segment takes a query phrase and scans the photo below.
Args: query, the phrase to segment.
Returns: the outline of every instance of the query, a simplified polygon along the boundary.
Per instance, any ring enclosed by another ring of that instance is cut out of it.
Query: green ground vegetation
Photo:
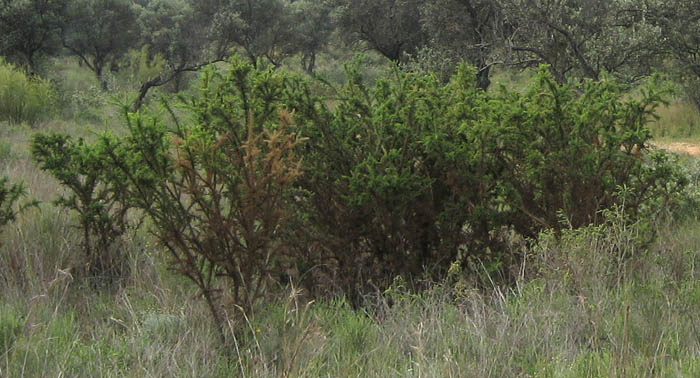
[[[321,54],[316,70],[328,73],[325,84],[237,60],[209,70],[178,98],[162,88],[167,107],[155,103],[140,113],[127,112],[136,89],[128,72],[105,72],[101,80],[58,57],[47,82],[52,91],[38,119],[6,120],[0,124],[0,176],[4,176],[0,209],[11,216],[0,231],[0,377],[60,376],[254,376],[617,377],[700,376],[700,238],[697,206],[700,163],[695,159],[638,150],[654,137],[695,138],[693,107],[652,87],[630,94],[612,82],[593,82],[575,89],[557,81],[545,70],[521,74],[498,73],[488,93],[476,88],[474,73],[466,67],[448,82],[418,73],[404,74],[387,65],[340,67]],[[246,266],[249,281],[238,281],[236,267]],[[661,118],[645,127],[654,110]],[[36,198],[39,207],[22,205]],[[102,83],[118,90],[102,92]],[[346,265],[360,258],[365,265]]]

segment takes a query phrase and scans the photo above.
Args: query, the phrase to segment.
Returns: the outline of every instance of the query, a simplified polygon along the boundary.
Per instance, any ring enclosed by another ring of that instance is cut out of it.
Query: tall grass
[[[0,121],[8,121],[15,124],[26,123],[33,125],[39,121],[48,118],[54,110],[56,96],[51,84],[47,81],[37,77],[29,77],[22,71],[0,59]]]
[[[692,104],[679,99],[675,98],[668,105],[660,107],[657,112],[659,119],[653,122],[649,125],[651,132],[655,139],[685,139],[700,140],[700,115],[696,107]]]
[[[60,112],[60,117],[65,120],[82,123],[100,124],[110,120],[119,113],[118,108],[115,104],[120,102],[129,91],[128,85],[122,85],[112,72],[105,72],[104,77],[111,89],[107,92],[103,91],[100,83],[92,72],[78,65],[74,57],[59,57],[52,60],[52,70],[46,75],[55,85],[59,94],[57,101]]]
[[[648,250],[632,242],[639,230],[616,223],[605,229],[593,228],[566,232],[559,241],[552,235],[543,235],[528,256],[533,267],[514,287],[485,290],[463,286],[459,291],[452,285],[439,285],[420,295],[395,291],[392,305],[371,313],[353,310],[341,300],[304,306],[284,304],[270,307],[251,322],[250,339],[242,349],[242,376],[351,376],[396,377],[415,376],[438,377],[622,377],[695,376],[700,373],[700,317],[700,285],[695,267],[699,256],[696,247],[700,239],[696,233],[685,233],[682,237],[661,226],[666,234],[654,248]],[[697,220],[683,227],[697,227]],[[678,269],[685,271],[680,277],[673,271]]]
[[[404,289],[399,280],[389,292],[379,294],[371,307],[354,309],[341,298],[311,301],[292,286],[280,289],[278,297],[248,316],[234,344],[222,348],[204,305],[193,299],[197,289],[164,269],[159,250],[145,233],[135,235],[128,244],[132,275],[116,289],[96,291],[71,274],[71,255],[78,250],[69,219],[45,207],[42,213],[32,211],[23,215],[19,225],[4,234],[6,245],[0,252],[3,263],[9,257],[20,260],[23,272],[3,281],[0,309],[0,376],[169,376],[316,377],[320,376],[415,377],[694,377],[700,375],[700,246],[699,219],[653,224],[660,236],[653,246],[639,243],[644,224],[629,226],[613,216],[605,226],[566,231],[561,235],[543,234],[525,253],[517,283],[507,286],[478,287],[458,274],[418,295]],[[482,282],[491,282],[487,273],[482,273]],[[3,275],[15,268],[2,266]],[[27,167],[26,176],[35,168]]]

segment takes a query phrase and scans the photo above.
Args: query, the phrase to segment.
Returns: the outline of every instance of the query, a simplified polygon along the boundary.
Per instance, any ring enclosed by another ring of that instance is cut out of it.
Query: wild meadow
[[[695,0],[591,0],[587,1],[517,0],[4,0],[0,8],[0,377],[700,377],[700,59],[700,11]]]
[[[127,78],[106,76],[126,90],[103,93],[94,77],[58,59],[51,86],[36,81],[30,90],[1,88],[16,95],[0,97],[1,106],[18,112],[0,124],[0,174],[24,189],[4,214],[10,214],[0,236],[0,377],[88,376],[285,377],[695,377],[700,375],[700,221],[697,207],[700,164],[695,156],[655,157],[653,149],[636,154],[626,144],[658,138],[694,138],[699,117],[680,98],[654,110],[661,118],[649,124],[651,134],[639,134],[634,122],[622,137],[604,130],[608,118],[594,118],[598,133],[561,141],[563,164],[573,155],[607,156],[606,164],[632,180],[586,188],[603,191],[604,207],[593,207],[577,189],[590,184],[590,178],[567,177],[577,185],[555,187],[575,197],[550,198],[540,182],[562,178],[534,161],[538,150],[556,157],[556,137],[524,148],[529,153],[517,155],[518,137],[500,115],[517,113],[516,106],[553,115],[537,97],[549,92],[576,110],[596,106],[622,128],[628,114],[593,104],[601,99],[646,117],[647,105],[631,104],[613,88],[591,87],[588,102],[550,83],[544,72],[513,83],[513,89],[486,100],[469,86],[469,71],[446,86],[419,75],[353,86],[352,81],[368,73],[352,72],[328,107],[308,99],[304,90],[286,95],[292,78],[234,62],[208,73],[186,107],[161,108],[156,102],[140,115],[123,110],[129,93]],[[448,126],[452,116],[484,122],[439,130],[422,128],[436,121]],[[255,105],[242,112],[237,98],[226,97],[248,91]],[[490,168],[503,172],[493,192],[477,191],[492,178]],[[456,143],[462,138],[500,155],[483,155]],[[347,128],[319,137],[320,119]],[[440,191],[450,193],[426,211],[426,194]],[[229,182],[224,177],[245,177],[244,172],[273,186],[254,186],[254,180]],[[174,143],[141,145],[146,135],[157,135]],[[228,235],[215,220],[223,217],[240,230]],[[240,133],[235,137],[218,108],[228,111]],[[172,169],[177,173],[173,182],[149,176]],[[265,110],[297,104],[288,117]],[[139,171],[120,170],[119,161],[141,163]],[[249,269],[248,282],[237,282],[235,267]],[[249,258],[231,266],[225,260],[226,252]],[[365,95],[378,110],[362,114]],[[230,250],[214,243],[221,239],[240,246]],[[416,118],[415,129],[392,129]],[[433,254],[416,260],[426,242]],[[574,161],[580,169],[593,169],[588,160]],[[229,153],[209,156],[213,144]],[[518,159],[516,170],[497,164]],[[429,228],[436,236],[411,239]],[[21,75],[6,64],[0,74]],[[363,117],[372,117],[372,124],[353,123]],[[534,190],[543,192],[529,201],[525,195]],[[472,108],[452,108],[454,99]],[[552,212],[542,200],[561,206]],[[239,161],[232,158],[234,151],[245,151]],[[425,114],[431,106],[445,114]],[[441,176],[443,167],[460,169]],[[213,129],[199,129],[204,118]],[[213,208],[212,198],[227,198]],[[357,164],[349,172],[340,163]],[[504,87],[513,78],[503,73]],[[7,79],[25,86],[22,78]],[[166,159],[162,165],[144,163]]]

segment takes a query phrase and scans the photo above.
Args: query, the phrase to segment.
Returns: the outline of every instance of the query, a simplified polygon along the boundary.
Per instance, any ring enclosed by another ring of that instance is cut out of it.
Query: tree
[[[501,15],[500,8],[495,1],[487,0],[430,0],[421,6],[421,24],[430,41],[429,45],[431,50],[449,63],[450,71],[443,73],[445,78],[449,78],[460,61],[465,61],[477,68],[477,84],[482,89],[487,89],[490,83],[489,75],[492,66],[496,61],[494,55],[500,40],[499,36]]]
[[[60,43],[58,36],[59,30],[63,25],[65,14],[65,2],[60,0],[2,0],[0,12],[0,54],[4,56],[10,61],[19,63],[26,68],[29,74],[38,72],[37,60],[42,54],[52,54]]]
[[[204,49],[207,43],[207,35],[208,23],[201,24],[202,20],[196,16],[190,2],[183,0],[155,0],[150,2],[139,11],[139,22],[142,33],[141,44],[148,47],[147,58],[152,59],[156,57],[162,58],[164,65],[155,75],[143,78],[135,104],[136,108],[140,107],[151,88],[163,85],[177,79],[182,73],[199,69],[201,62],[209,62],[204,55]]]
[[[337,0],[336,17],[337,26],[346,42],[353,43],[360,41],[367,43],[369,47],[395,62],[405,61],[409,54],[414,54],[425,41],[425,35],[421,28],[420,19],[420,5],[424,2],[417,0]]]
[[[139,31],[135,9],[129,0],[73,0],[69,3],[67,22],[63,32],[63,45],[80,59],[80,61],[93,71],[100,82],[103,90],[107,90],[107,83],[103,76],[104,69],[138,43]]]
[[[301,55],[302,68],[308,73],[312,75],[315,68],[317,53],[325,47],[331,35],[334,30],[334,26],[331,14],[333,8],[328,1],[299,0],[291,3],[292,15],[296,33],[295,38],[296,48]]]
[[[287,0],[230,0],[216,15],[214,22],[218,30],[225,30],[228,37],[244,50],[245,54],[253,65],[257,65],[259,59],[264,59],[276,67],[281,66],[283,60],[295,54],[297,49],[295,27],[290,4]]]
[[[206,1],[186,0],[152,0],[140,12],[139,21],[142,32],[142,45],[149,45],[149,53],[163,58],[165,62],[165,69],[142,82],[134,106],[139,109],[151,88],[161,86],[179,78],[184,72],[196,72],[206,65],[223,60],[229,56],[234,45],[228,27],[228,23],[221,22],[227,1],[214,0]]]
[[[561,83],[569,77],[583,77],[597,80],[604,71],[613,74],[624,81],[631,81],[648,74],[660,52],[656,43],[658,39],[657,29],[645,21],[645,7],[643,3],[615,0],[592,0],[586,1],[564,0],[502,0],[505,20],[510,30],[507,41],[507,48],[511,51],[516,62],[528,64],[548,64],[553,75]]]
[[[685,88],[686,94],[700,112],[700,63],[700,3],[689,0],[671,0],[665,1],[650,2],[648,17],[649,21],[659,27],[662,38],[663,45],[676,63],[675,68]]]
[[[206,65],[224,60],[234,53],[234,47],[240,47],[252,65],[256,65],[261,61],[279,67],[285,59],[296,53],[302,47],[308,62],[314,61],[316,51],[325,43],[324,39],[330,31],[302,37],[302,33],[297,25],[300,18],[299,9],[306,9],[303,4],[297,4],[294,9],[287,0],[209,0],[205,1],[187,0],[152,0],[142,11],[140,20],[144,33],[143,43],[148,44],[152,54],[160,54],[168,62],[166,71],[142,84],[135,104],[136,108],[140,107],[150,88],[166,84],[176,78],[183,72],[197,71]],[[312,8],[316,9],[320,5],[314,4]],[[306,64],[313,69],[313,63]],[[323,17],[322,11],[319,18]]]

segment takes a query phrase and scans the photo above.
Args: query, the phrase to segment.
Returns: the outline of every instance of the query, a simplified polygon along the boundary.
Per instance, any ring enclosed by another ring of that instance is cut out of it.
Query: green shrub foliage
[[[54,111],[56,96],[51,84],[47,81],[37,77],[29,77],[23,72],[12,65],[4,62],[4,60],[0,59],[0,121],[6,121],[17,124],[26,123],[33,125],[39,121],[48,117]]]
[[[674,193],[680,193],[687,180],[675,170],[664,153],[647,151],[650,134],[646,124],[654,115],[654,109],[662,102],[662,95],[652,87],[643,93],[640,100],[624,99],[620,86],[611,81],[585,82],[581,86],[559,85],[543,68],[525,95],[504,91],[496,95],[482,108],[480,117],[473,127],[490,141],[483,153],[499,162],[501,175],[497,178],[505,205],[509,208],[509,224],[525,236],[534,237],[543,229],[559,229],[563,227],[578,227],[593,223],[599,223],[601,210],[623,205],[629,215],[636,216],[641,211],[651,211],[661,209],[650,205],[657,200],[656,205],[666,206]]]
[[[441,274],[458,256],[460,250],[482,251],[494,241],[490,232],[498,227],[498,214],[493,203],[498,196],[495,161],[480,153],[481,142],[469,126],[478,120],[478,107],[487,101],[486,93],[476,88],[473,71],[465,69],[446,86],[433,76],[396,73],[396,77],[380,80],[374,88],[367,88],[355,70],[350,70],[348,85],[340,90],[337,102],[314,101],[310,106],[308,98],[296,98],[297,120],[303,127],[303,135],[309,137],[304,175],[299,184],[307,194],[307,226],[297,228],[314,234],[311,240],[322,240],[309,255],[319,259],[314,266],[331,267],[337,282],[351,296],[385,285],[395,275]]]
[[[124,256],[118,247],[118,242],[129,226],[127,215],[129,209],[123,177],[118,176],[118,171],[111,170],[107,164],[105,146],[109,146],[110,136],[103,136],[103,143],[88,145],[82,138],[75,140],[69,136],[57,134],[36,134],[32,141],[32,156],[42,169],[50,173],[65,187],[70,190],[65,195],[61,195],[53,202],[57,205],[75,211],[83,234],[83,247],[85,255],[85,273],[90,276],[111,279],[117,278],[123,275],[123,270],[126,266]]]
[[[16,204],[19,199],[26,194],[24,186],[20,184],[15,184],[9,185],[9,181],[7,177],[2,177],[0,180],[0,228],[5,226],[16,219],[17,214],[21,209],[16,209]]]
[[[623,205],[631,216],[664,208],[677,199],[687,181],[663,153],[646,151],[650,136],[646,124],[662,97],[652,86],[640,100],[624,99],[621,88],[611,81],[587,82],[580,85],[561,85],[543,68],[526,94],[505,91],[490,95],[477,88],[473,71],[463,66],[447,85],[434,77],[397,73],[395,78],[380,80],[372,89],[351,69],[347,86],[341,89],[336,102],[310,101],[307,94],[293,100],[304,135],[308,137],[305,171],[299,183],[306,194],[305,225],[296,228],[314,234],[310,239],[321,243],[299,243],[313,249],[305,254],[319,259],[313,266],[331,266],[335,285],[341,285],[346,294],[359,294],[385,286],[396,275],[441,277],[452,262],[487,261],[496,267],[516,258],[503,247],[506,231],[511,230],[525,237],[535,237],[541,230],[600,223],[600,211]]]
[[[151,219],[152,231],[172,257],[172,267],[197,284],[223,334],[226,313],[234,308],[252,311],[269,286],[293,276],[315,294],[339,289],[357,305],[365,293],[386,288],[396,276],[441,278],[454,262],[465,263],[480,260],[496,268],[518,258],[503,245],[507,235],[533,236],[545,229],[559,229],[603,222],[601,211],[623,207],[630,217],[666,208],[677,200],[687,180],[664,154],[647,152],[649,133],[645,125],[662,97],[651,87],[640,100],[625,99],[620,87],[609,81],[587,82],[579,86],[557,84],[544,67],[526,94],[510,92],[486,93],[477,87],[473,70],[462,66],[447,84],[433,76],[397,72],[369,88],[354,68],[349,69],[348,84],[336,90],[333,98],[316,97],[306,82],[279,71],[260,69],[236,59],[224,71],[206,70],[198,96],[185,99],[179,110],[166,105],[170,118],[148,113],[127,114],[130,132],[125,138],[102,137],[94,149],[106,174],[97,178],[122,194],[111,198],[144,211]],[[88,173],[91,165],[76,165],[69,159],[56,166]],[[65,146],[66,140],[58,139],[55,146]]]
[[[182,121],[171,111],[173,127],[168,127],[160,117],[143,114],[129,114],[131,133],[121,145],[109,145],[107,158],[116,171],[123,172],[129,184],[131,205],[144,210],[151,218],[155,235],[171,256],[172,267],[198,285],[223,336],[225,324],[224,311],[249,313],[265,293],[272,277],[279,276],[285,260],[278,231],[290,216],[285,201],[287,190],[301,172],[301,158],[295,152],[300,141],[293,130],[294,117],[281,106],[280,99],[285,89],[285,76],[271,71],[256,71],[250,64],[233,63],[226,74],[210,68],[204,74],[200,96],[186,101],[182,110],[188,116]]]

